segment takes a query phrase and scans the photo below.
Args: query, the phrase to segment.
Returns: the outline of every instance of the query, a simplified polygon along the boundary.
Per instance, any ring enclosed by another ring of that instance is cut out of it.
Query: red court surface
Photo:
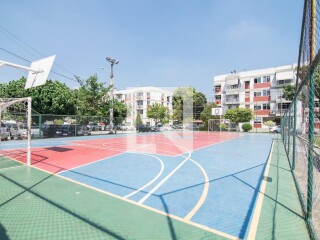
[[[174,156],[190,152],[214,144],[237,138],[241,135],[235,133],[231,133],[183,132],[177,133],[171,132],[160,134],[130,135],[118,136],[114,138],[94,139],[87,138],[84,140],[72,140],[64,146],[58,145],[59,141],[51,146],[47,147],[37,147],[32,149],[32,159],[31,164],[36,167],[54,173],[56,173],[108,158],[120,154],[127,152],[141,152],[154,154]],[[8,156],[13,159],[21,161],[25,161],[26,157],[25,151],[17,150],[7,150],[1,154]],[[36,145],[36,140],[33,144]]]

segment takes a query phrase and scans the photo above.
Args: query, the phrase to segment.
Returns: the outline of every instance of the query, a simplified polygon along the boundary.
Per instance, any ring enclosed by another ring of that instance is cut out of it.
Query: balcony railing
[[[229,85],[228,87],[228,85],[224,88],[227,90],[236,90],[240,89],[240,84],[236,85]]]
[[[226,102],[226,104],[239,103],[239,98],[232,98],[228,99],[227,97]]]

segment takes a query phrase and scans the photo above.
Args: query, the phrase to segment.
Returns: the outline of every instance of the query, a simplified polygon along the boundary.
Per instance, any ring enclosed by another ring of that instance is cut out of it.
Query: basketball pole
[[[32,101],[31,97],[28,97],[27,100],[27,104],[28,107],[27,112],[28,116],[27,118],[28,132],[27,137],[28,137],[27,154],[27,165],[30,166],[31,164],[31,124],[32,126],[31,122],[32,106]]]

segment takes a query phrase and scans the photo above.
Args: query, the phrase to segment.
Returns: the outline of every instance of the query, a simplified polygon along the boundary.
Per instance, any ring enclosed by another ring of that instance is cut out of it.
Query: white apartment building
[[[172,97],[173,93],[171,91],[167,91],[163,89],[154,87],[139,87],[135,88],[131,88],[126,90],[116,91],[114,92],[114,96],[117,100],[125,103],[128,108],[127,116],[126,121],[126,125],[130,128],[134,128],[137,115],[139,112],[141,117],[144,124],[152,126],[155,124],[152,119],[147,118],[147,110],[155,103],[161,104],[169,109],[169,113],[172,114]]]
[[[250,123],[254,126],[252,127],[263,131],[268,129],[264,122],[271,120],[279,124],[281,116],[289,106],[291,102],[282,98],[282,94],[284,85],[295,84],[296,80],[296,66],[295,64],[289,65],[250,71],[245,71],[237,73],[233,72],[229,74],[214,76],[214,91],[215,103],[222,107],[225,114],[227,109],[240,107],[243,108],[251,108],[254,114],[254,118]]]

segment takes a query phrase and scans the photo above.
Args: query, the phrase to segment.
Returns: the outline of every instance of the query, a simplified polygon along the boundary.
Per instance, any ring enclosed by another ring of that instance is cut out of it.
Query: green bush
[[[222,131],[226,131],[227,127],[228,126],[224,123],[221,123],[219,127],[221,130]]]
[[[252,130],[252,125],[248,123],[246,123],[242,125],[242,128],[244,132],[248,132],[248,131]]]

